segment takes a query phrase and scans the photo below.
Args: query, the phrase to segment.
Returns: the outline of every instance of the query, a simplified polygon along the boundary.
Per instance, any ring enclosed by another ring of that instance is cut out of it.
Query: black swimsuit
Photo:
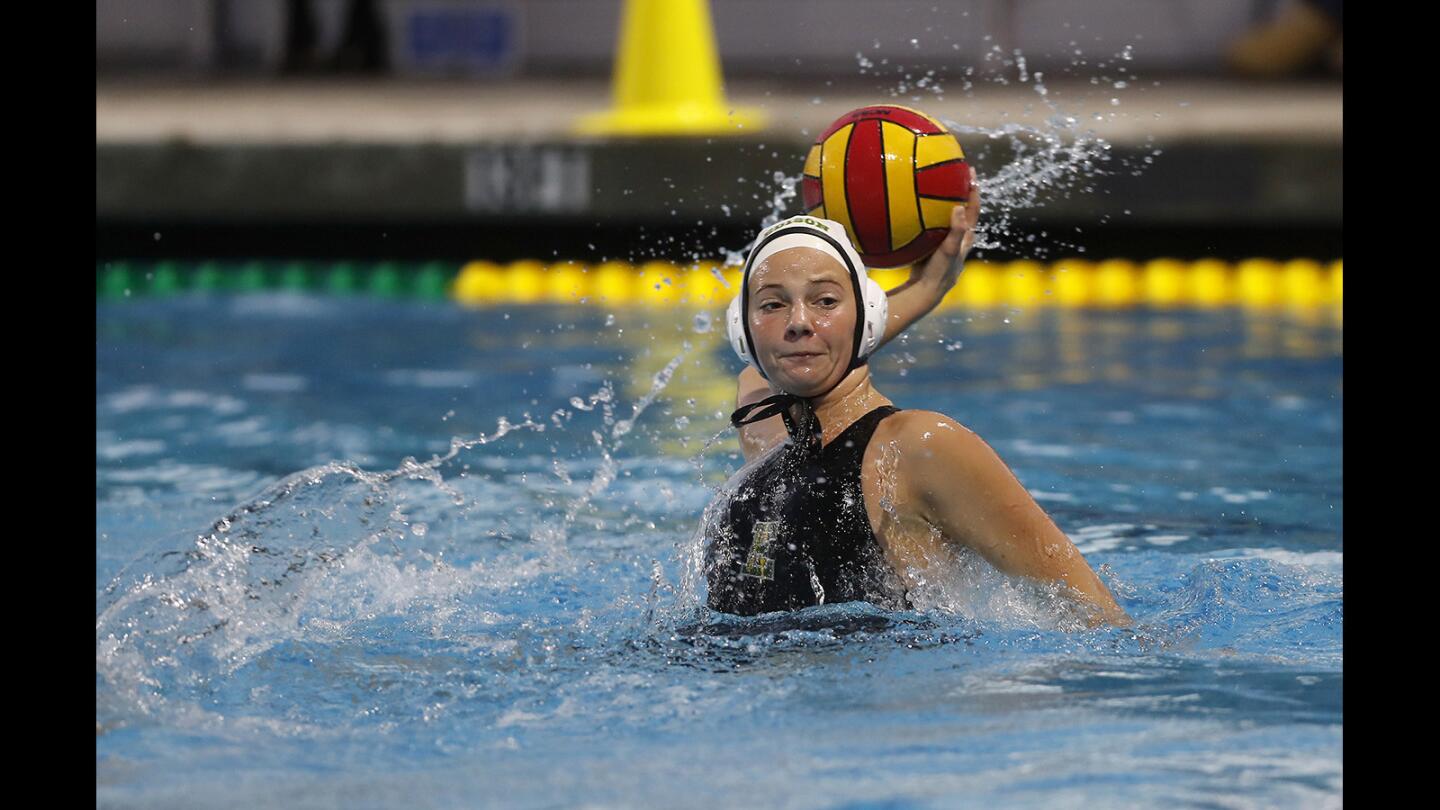
[[[863,454],[879,422],[899,409],[883,405],[860,418],[821,450],[790,441],[767,456],[738,486],[709,532],[705,561],[710,609],[740,615],[797,609],[814,605],[862,600],[890,609],[911,609],[902,585],[886,561],[865,509],[860,477]]]

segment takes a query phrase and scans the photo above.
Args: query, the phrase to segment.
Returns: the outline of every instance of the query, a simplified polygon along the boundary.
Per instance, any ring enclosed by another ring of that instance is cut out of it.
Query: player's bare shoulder
[[[947,491],[955,485],[968,481],[989,468],[994,453],[978,435],[954,419],[942,413],[924,410],[903,410],[882,421],[877,427],[872,444],[889,448],[894,455],[896,485],[917,495]]]
[[[925,410],[902,410],[883,420],[878,425],[874,435],[875,440],[889,443],[903,454],[930,454],[943,447],[957,448],[979,440],[975,433],[954,419],[942,413]]]
[[[914,517],[927,517],[933,497],[964,476],[962,459],[970,453],[969,443],[979,438],[955,420],[938,412],[923,410],[902,410],[881,421],[877,426],[866,454],[866,463],[875,465],[887,480],[893,504],[902,511],[916,510]]]

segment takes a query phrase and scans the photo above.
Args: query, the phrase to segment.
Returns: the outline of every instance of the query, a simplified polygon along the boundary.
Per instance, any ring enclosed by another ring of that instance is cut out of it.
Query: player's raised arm
[[[885,332],[880,345],[883,346],[936,307],[955,284],[975,241],[975,230],[980,211],[980,195],[974,170],[970,168],[970,197],[964,206],[955,206],[951,213],[950,230],[945,239],[927,259],[912,266],[910,278],[903,284],[887,292],[889,313]]]

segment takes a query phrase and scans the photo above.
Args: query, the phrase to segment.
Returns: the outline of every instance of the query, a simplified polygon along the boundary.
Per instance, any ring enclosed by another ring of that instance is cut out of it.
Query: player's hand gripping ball
[[[912,264],[930,255],[948,234],[952,208],[965,203],[971,193],[970,172],[959,143],[940,122],[918,111],[895,105],[861,107],[838,118],[816,141],[805,160],[802,193],[806,214],[842,222],[867,266],[883,268]]]

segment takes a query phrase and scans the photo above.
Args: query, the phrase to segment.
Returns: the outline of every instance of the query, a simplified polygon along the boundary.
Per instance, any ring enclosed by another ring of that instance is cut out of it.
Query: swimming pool
[[[1341,805],[1343,718],[1343,331],[1324,311],[941,311],[874,360],[879,386],[901,406],[944,410],[986,438],[1098,569],[1138,627],[1066,633],[1043,599],[983,570],[968,570],[917,613],[890,613],[855,603],[745,620],[705,613],[693,573],[698,515],[739,459],[732,433],[724,433],[737,365],[712,312],[538,306],[468,310],[449,304],[270,294],[97,302],[97,805],[111,807],[626,806],[941,807],[987,803],[1008,807]]]

